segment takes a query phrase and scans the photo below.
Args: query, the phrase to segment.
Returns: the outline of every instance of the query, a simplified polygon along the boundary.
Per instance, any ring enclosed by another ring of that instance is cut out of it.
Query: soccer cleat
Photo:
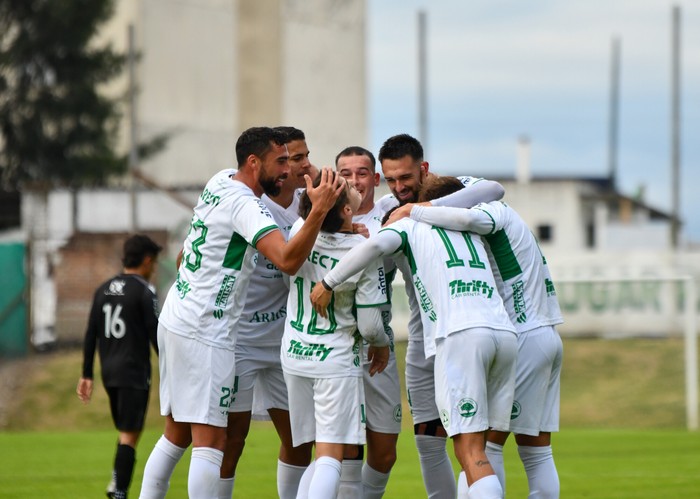
[[[115,498],[116,486],[116,479],[114,475],[113,475],[111,480],[108,484],[108,485],[106,489],[106,495],[109,499],[113,499]]]

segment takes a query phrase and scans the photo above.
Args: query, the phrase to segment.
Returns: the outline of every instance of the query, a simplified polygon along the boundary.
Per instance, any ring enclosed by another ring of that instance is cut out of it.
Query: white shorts
[[[288,403],[287,390],[281,365],[279,346],[271,346],[259,347],[243,345],[237,345],[235,353],[236,361],[236,374],[234,384],[234,398],[228,412],[266,411],[271,408],[288,410]]]
[[[399,434],[401,429],[402,412],[401,397],[401,391],[395,354],[392,350],[387,367],[383,372],[373,376],[369,376],[369,364],[363,365],[363,375],[367,422],[367,428],[375,432],[393,434]]]
[[[559,430],[560,379],[563,351],[561,338],[553,326],[547,326],[522,333],[518,336],[518,351],[516,372],[515,395],[511,417],[510,431],[517,434],[536,436],[541,432],[555,432]]]
[[[405,375],[407,396],[414,425],[439,419],[440,415],[435,402],[434,357],[426,359],[423,342],[409,341],[407,346]]]
[[[486,328],[472,328],[451,334],[445,338],[438,338],[436,342],[435,371],[435,398],[444,428],[450,437],[459,434],[480,432],[492,428],[499,431],[509,431],[510,416],[513,403],[517,349],[516,333]]]
[[[289,393],[289,409],[293,443],[295,447],[307,442],[316,442],[364,445],[366,441],[366,435],[363,382],[361,377],[327,378],[310,378],[284,373]]]
[[[158,332],[160,382],[160,396],[161,416],[171,415],[176,422],[196,423],[222,427],[227,427],[228,411],[233,393],[235,366],[235,356],[233,351],[219,348],[168,331],[163,325],[159,323]]]

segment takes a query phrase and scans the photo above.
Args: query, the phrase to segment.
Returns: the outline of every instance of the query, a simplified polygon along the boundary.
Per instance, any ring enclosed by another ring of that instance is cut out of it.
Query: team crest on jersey
[[[514,400],[512,407],[510,419],[513,420],[520,416],[521,412],[521,406],[519,402]]]
[[[461,416],[465,418],[469,418],[475,416],[477,412],[478,408],[477,402],[470,398],[464,398],[459,401],[458,405],[458,409]]]
[[[114,280],[111,281],[108,289],[105,294],[110,295],[122,296],[124,293],[124,289],[126,282],[122,280]]]
[[[402,409],[401,404],[397,404],[394,408],[393,413],[393,417],[395,421],[395,422],[400,423],[402,420]]]

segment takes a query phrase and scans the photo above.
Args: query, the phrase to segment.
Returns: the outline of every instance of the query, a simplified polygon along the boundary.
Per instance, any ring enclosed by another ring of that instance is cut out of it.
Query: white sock
[[[495,475],[489,475],[482,478],[473,483],[469,488],[469,499],[504,499],[504,494],[497,476]]]
[[[422,475],[425,488],[429,499],[447,498],[448,497],[452,498],[456,496],[457,490],[455,478],[451,462],[446,450],[446,438],[424,435],[415,435],[415,440],[418,451]]]
[[[316,462],[312,461],[306,469],[303,474],[299,482],[296,499],[307,499],[308,497],[310,484],[314,474],[315,470]]]
[[[217,497],[219,492],[220,471],[223,458],[223,451],[212,448],[204,447],[195,447],[192,451],[188,479],[188,493],[190,499],[209,499]]]
[[[362,497],[362,492],[363,488],[362,479],[363,479],[362,472],[363,463],[362,459],[344,459],[341,464],[341,472],[339,489],[337,499],[354,499]]]
[[[231,478],[220,478],[218,486],[218,499],[232,499],[232,497],[234,486],[235,476]]]
[[[144,473],[139,499],[164,499],[170,484],[170,479],[175,467],[186,450],[173,444],[162,435],[156,443],[149,457],[145,466]]]
[[[362,497],[365,499],[381,499],[385,492],[390,475],[390,473],[382,473],[373,469],[372,467],[365,463],[362,468]]]
[[[560,486],[557,470],[554,461],[551,446],[543,446],[539,447],[529,446],[518,446],[518,452],[523,463],[528,479],[529,493],[528,498],[540,499],[559,498]]]
[[[460,471],[457,481],[457,499],[469,499],[469,488],[466,477],[466,473],[464,471]]]
[[[280,499],[293,499],[297,497],[297,493],[300,481],[307,467],[308,466],[297,466],[285,463],[278,459],[277,468],[277,485],[278,495]]]
[[[311,499],[320,499],[333,498],[337,497],[340,479],[341,469],[341,462],[329,456],[322,456],[316,460],[316,467],[310,484],[308,497]]]
[[[498,444],[487,441],[485,449],[485,452],[489,461],[501,484],[504,495],[506,490],[505,473],[503,454],[503,446]]]

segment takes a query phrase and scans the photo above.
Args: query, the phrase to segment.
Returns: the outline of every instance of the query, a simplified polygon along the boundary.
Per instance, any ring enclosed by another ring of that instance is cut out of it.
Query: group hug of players
[[[236,469],[253,416],[266,416],[273,422],[281,440],[277,469],[277,490],[280,498],[382,498],[396,457],[396,445],[401,426],[401,393],[391,326],[391,288],[397,269],[403,277],[410,310],[406,359],[405,381],[425,491],[429,498],[499,498],[505,495],[503,446],[512,432],[528,477],[530,498],[559,497],[559,482],[551,447],[551,432],[558,431],[562,344],[555,326],[563,321],[547,264],[529,227],[503,199],[502,185],[482,178],[440,176],[430,172],[419,141],[404,133],[385,140],[377,157],[391,193],[375,201],[373,192],[380,180],[373,153],[359,146],[347,147],[337,155],[335,169],[313,167],[304,133],[294,127],[254,127],[243,132],[236,143],[237,168],[224,170],[211,177],[198,201],[180,257],[177,278],[168,293],[157,323],[161,413],[166,418],[165,430],[146,463],[140,498],[165,498],[173,470],[188,446],[193,445],[187,485],[190,498],[232,498]],[[462,471],[456,481],[445,443],[449,436]]]

